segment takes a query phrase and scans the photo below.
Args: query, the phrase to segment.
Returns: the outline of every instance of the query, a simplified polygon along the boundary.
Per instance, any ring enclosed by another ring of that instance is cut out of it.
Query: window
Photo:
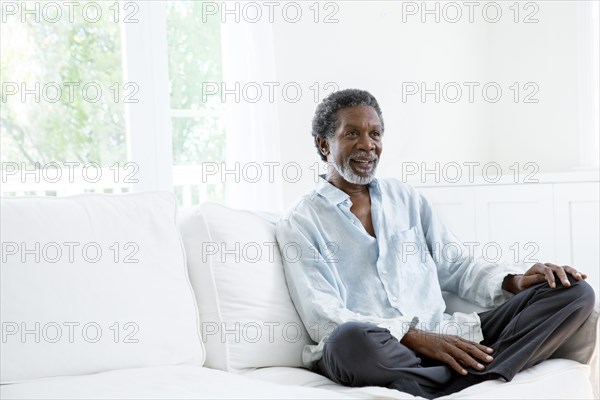
[[[32,194],[53,195],[87,191],[127,191],[136,167],[127,163],[124,100],[135,98],[137,87],[123,82],[119,19],[114,2],[95,2],[82,13],[86,2],[73,8],[71,15],[57,3],[13,3],[12,12],[3,5],[0,40],[1,52],[0,69],[2,92],[0,117],[2,174],[2,195]]]
[[[203,179],[202,163],[221,163],[225,157],[224,107],[217,96],[204,97],[204,83],[222,81],[220,22],[215,18],[202,22],[202,2],[148,2],[114,1],[110,2],[83,2],[73,6],[54,2],[14,2],[2,9],[0,70],[2,79],[1,128],[2,195],[60,195],[87,192],[122,192],[135,190],[174,189],[180,204],[195,204],[208,200],[223,202],[225,186],[217,180]]]
[[[221,164],[225,158],[225,150],[224,105],[217,96],[206,96],[206,89],[217,83],[222,81],[220,21],[215,18],[209,18],[203,21],[202,2],[184,1],[182,2],[168,2],[167,7],[167,26],[170,90],[173,154],[173,181],[178,199],[184,205],[196,204],[208,200],[219,202],[224,202],[224,185],[213,178],[212,182],[203,172],[203,167],[209,163]]]

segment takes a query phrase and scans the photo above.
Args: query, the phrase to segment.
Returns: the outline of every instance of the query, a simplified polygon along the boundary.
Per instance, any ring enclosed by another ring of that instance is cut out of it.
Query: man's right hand
[[[483,363],[490,363],[494,358],[489,354],[493,353],[493,349],[461,338],[457,336],[438,334],[415,329],[410,329],[403,337],[400,342],[417,353],[425,356],[445,363],[452,367],[455,371],[463,375],[468,373],[465,367],[469,367],[482,371],[485,367]]]

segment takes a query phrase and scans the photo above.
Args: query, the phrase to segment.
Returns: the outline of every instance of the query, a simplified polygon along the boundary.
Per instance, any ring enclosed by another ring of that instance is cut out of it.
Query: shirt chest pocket
[[[409,229],[393,234],[391,238],[391,249],[395,254],[395,261],[402,275],[408,275],[417,274],[421,275],[424,273],[430,274],[435,271],[435,265],[429,251],[427,244],[419,226],[414,226]]]
[[[392,245],[390,249],[395,252],[394,258],[397,289],[401,296],[400,306],[402,310],[420,309],[418,315],[424,317],[433,311],[434,306],[441,298],[441,291],[439,284],[436,265],[430,253],[420,226],[414,226],[409,229],[392,235]]]

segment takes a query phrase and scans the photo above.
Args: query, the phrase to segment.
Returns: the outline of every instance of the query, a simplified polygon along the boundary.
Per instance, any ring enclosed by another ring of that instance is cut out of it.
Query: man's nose
[[[367,134],[363,134],[359,136],[358,146],[359,148],[365,150],[369,151],[374,149],[375,148],[375,144],[372,138]]]

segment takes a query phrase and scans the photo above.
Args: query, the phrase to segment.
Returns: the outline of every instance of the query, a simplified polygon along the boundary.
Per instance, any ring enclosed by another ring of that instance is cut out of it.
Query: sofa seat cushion
[[[249,370],[239,374],[195,366],[161,366],[110,371],[98,374],[40,379],[34,381],[0,386],[0,398],[5,399],[56,399],[145,398],[149,399],[170,398],[181,399],[204,398],[246,398],[250,399],[271,398],[326,398],[330,399],[359,398],[415,399],[410,394],[379,387],[350,388],[338,385],[322,376],[302,368],[274,367]],[[499,380],[482,383],[445,398],[478,399],[503,399],[516,398],[539,399],[557,398],[564,399],[594,399],[588,378],[589,367],[570,360],[555,359],[547,361],[517,375],[513,381],[508,383]]]
[[[440,398],[483,399],[515,399],[519,398],[536,399],[595,399],[589,379],[589,366],[574,361],[562,359],[553,359],[521,372],[510,382],[499,380],[489,381],[467,388],[460,392]],[[372,398],[415,399],[412,395],[394,390],[380,387],[364,387],[354,388],[341,386],[318,374],[302,368],[290,368],[275,367],[251,370],[243,373],[244,376],[270,382],[275,382],[286,385],[299,385],[333,391],[356,398]]]
[[[161,366],[110,371],[97,374],[42,379],[34,381],[0,386],[0,398],[5,399],[107,399],[111,398],[128,399],[212,399],[221,398],[232,399],[236,398],[253,399],[336,399],[350,398],[342,394],[309,387],[291,387],[254,379],[236,374],[203,367],[191,366]]]

